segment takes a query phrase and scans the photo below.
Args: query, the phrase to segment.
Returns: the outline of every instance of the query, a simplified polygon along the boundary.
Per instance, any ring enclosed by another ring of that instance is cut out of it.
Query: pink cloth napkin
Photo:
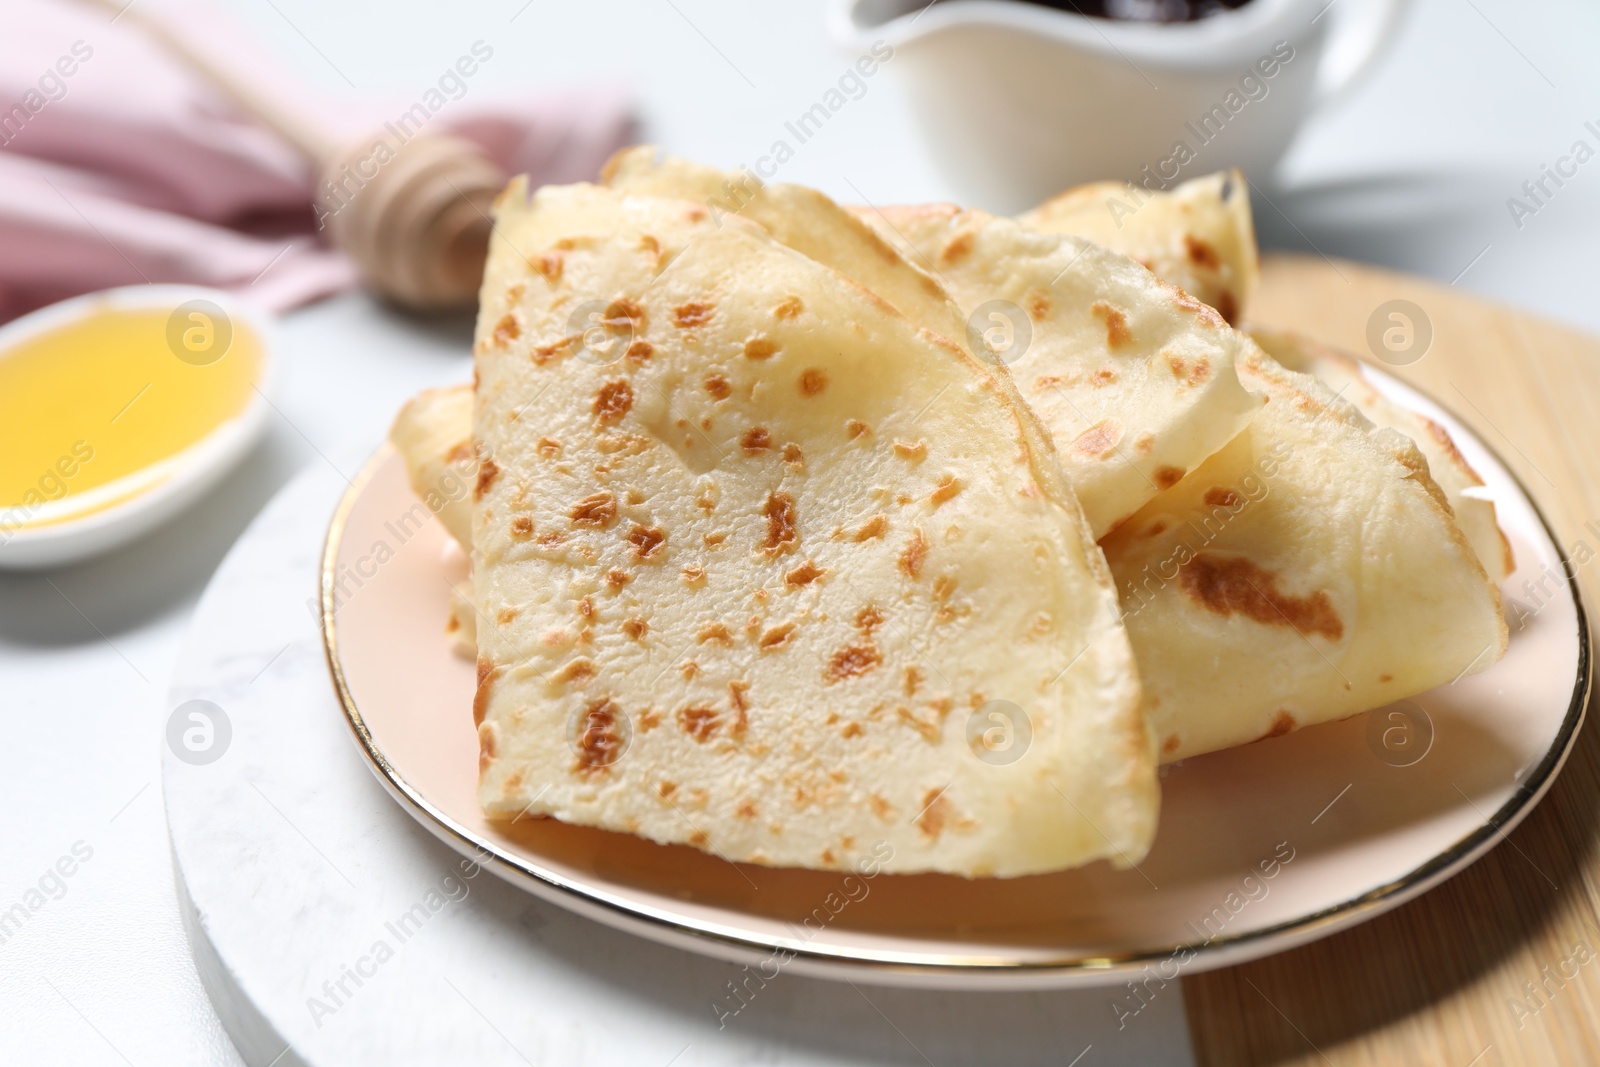
[[[277,310],[313,300],[357,283],[355,267],[319,234],[311,206],[315,169],[277,135],[240,113],[230,101],[172,57],[136,23],[79,0],[5,0],[4,31],[0,33],[0,323],[46,303],[88,291],[143,282],[188,282],[232,290]],[[440,76],[406,97],[350,102],[308,99],[305,88],[273,68],[246,36],[207,4],[195,4],[176,19],[170,6],[158,8],[166,22],[219,48],[253,81],[328,123],[336,113],[335,134],[354,140],[424,100],[434,106],[427,130],[469,137],[510,173],[529,173],[536,184],[591,179],[609,154],[632,139],[635,126],[627,93],[611,86],[490,100],[488,89],[451,70],[453,55],[441,62]],[[459,49],[479,74],[494,62],[492,43],[461,41]]]

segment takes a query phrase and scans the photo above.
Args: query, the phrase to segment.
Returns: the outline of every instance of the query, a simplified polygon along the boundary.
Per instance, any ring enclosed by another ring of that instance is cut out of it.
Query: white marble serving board
[[[441,1064],[690,1065],[737,1064],[1187,1064],[1191,1061],[1180,988],[1173,982],[1120,1031],[1111,1004],[1121,990],[1005,994],[940,993],[840,984],[783,973],[763,985],[749,980],[742,1009],[729,989],[743,969],[618,933],[527,895],[484,871],[467,878],[459,859],[394,804],[359,757],[329,680],[311,603],[326,523],[346,482],[330,464],[318,464],[281,492],[233,548],[200,603],[173,681],[166,712],[199,698],[221,707],[229,727],[189,737],[211,762],[198,763],[180,739],[163,750],[163,785],[181,904],[200,974],[230,1035],[251,1067]],[[358,469],[360,449],[336,457],[344,469]],[[185,714],[178,730],[201,727]]]

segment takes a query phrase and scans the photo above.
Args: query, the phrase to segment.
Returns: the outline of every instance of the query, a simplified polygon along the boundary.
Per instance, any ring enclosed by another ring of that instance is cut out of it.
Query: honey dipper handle
[[[91,0],[94,4],[118,16],[136,20],[141,28],[190,69],[233,100],[235,104],[290,142],[316,167],[324,166],[337,152],[339,144],[329,132],[292,109],[284,106],[269,94],[217,61],[210,55],[166,26],[160,18],[145,15],[125,0]]]

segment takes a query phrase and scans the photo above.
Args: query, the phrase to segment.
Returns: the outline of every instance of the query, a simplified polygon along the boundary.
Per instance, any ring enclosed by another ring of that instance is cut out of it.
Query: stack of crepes
[[[639,147],[614,158],[599,184],[505,190],[481,296],[473,386],[430,391],[408,403],[392,431],[416,488],[472,559],[447,627],[476,663],[481,806],[495,820],[545,816],[707,850],[731,861],[841,870],[874,849],[885,870],[1003,877],[1143,859],[1157,830],[1159,765],[1352,715],[1489,667],[1507,645],[1497,584],[1510,570],[1509,551],[1474,475],[1441,428],[1385,399],[1350,359],[1295,337],[1237,330],[1259,270],[1244,184],[1222,173],[1162,192],[1098,186],[1072,191],[1015,220],[947,206],[844,209],[816,191],[688,164]],[[1111,224],[1106,197],[1139,207]],[[466,465],[471,493],[444,491]]]

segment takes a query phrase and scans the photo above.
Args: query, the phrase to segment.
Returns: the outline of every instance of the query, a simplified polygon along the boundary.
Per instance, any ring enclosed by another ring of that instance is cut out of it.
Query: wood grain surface
[[[1306,947],[1240,966],[1183,979],[1195,1058],[1202,1065],[1282,1064],[1417,1064],[1482,1067],[1518,1064],[1600,1064],[1600,753],[1592,717],[1550,793],[1521,825],[1479,862],[1422,897],[1382,917]],[[1272,256],[1263,261],[1264,284],[1249,313],[1253,323],[1297,330],[1373,361],[1367,337],[1369,320],[1388,300],[1409,300],[1422,309],[1433,330],[1432,345],[1416,363],[1385,368],[1425,390],[1475,428],[1518,474],[1548,516],[1570,556],[1579,541],[1600,554],[1600,538],[1584,524],[1600,521],[1600,340],[1493,304],[1436,283],[1321,257]],[[1586,607],[1600,607],[1600,557],[1576,568]],[[1530,599],[1513,587],[1508,596]]]

